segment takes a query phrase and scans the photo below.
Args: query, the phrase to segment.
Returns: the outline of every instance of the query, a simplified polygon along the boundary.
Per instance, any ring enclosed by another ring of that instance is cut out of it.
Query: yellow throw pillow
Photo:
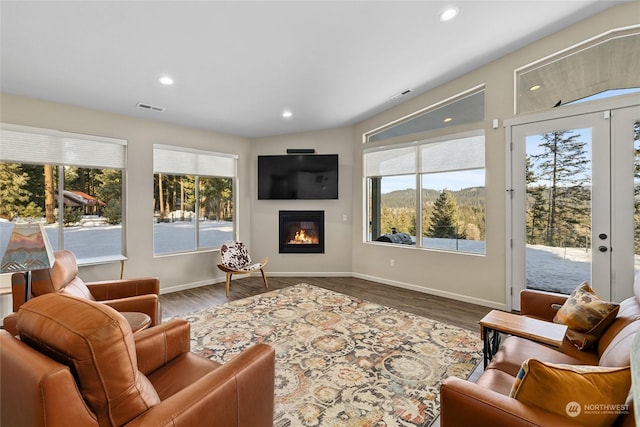
[[[626,402],[631,386],[631,375],[629,367],[576,366],[547,363],[533,359],[529,359],[523,363],[509,396],[529,405],[533,405],[558,415],[570,418],[583,425],[590,427],[611,426],[618,416],[623,413],[628,413],[629,408]]]
[[[605,301],[594,292],[587,282],[583,282],[571,294],[563,305],[558,311],[554,317],[553,322],[566,325],[568,326],[567,336],[572,343],[579,349],[586,350],[592,347],[599,339],[609,325],[614,321],[619,310],[619,305],[612,302]]]

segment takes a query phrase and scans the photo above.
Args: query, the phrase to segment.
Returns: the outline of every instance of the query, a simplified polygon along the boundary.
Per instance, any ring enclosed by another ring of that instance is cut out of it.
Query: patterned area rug
[[[257,341],[267,343],[276,348],[275,427],[385,427],[429,426],[439,414],[439,387],[442,380],[451,375],[467,378],[482,359],[482,345],[477,333],[303,283],[292,287],[266,293],[214,307],[181,317],[192,323],[192,351],[223,364]]]

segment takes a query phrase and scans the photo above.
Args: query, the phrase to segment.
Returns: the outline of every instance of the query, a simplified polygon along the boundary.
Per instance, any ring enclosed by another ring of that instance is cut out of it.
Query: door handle
[[[600,252],[604,252],[603,253],[608,251],[608,248],[605,246],[599,246],[598,249]]]
[[[607,234],[603,233],[601,233],[598,235],[599,239],[603,240],[607,239],[608,235],[607,237]]]

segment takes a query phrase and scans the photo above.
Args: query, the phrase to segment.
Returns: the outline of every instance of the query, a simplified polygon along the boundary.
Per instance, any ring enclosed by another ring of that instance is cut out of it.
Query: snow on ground
[[[527,245],[526,253],[527,277],[527,287],[536,289],[554,291],[568,294],[584,281],[590,281],[591,259],[591,250],[583,248],[572,248],[552,247],[540,245]],[[635,255],[635,272],[640,271],[640,256]]]

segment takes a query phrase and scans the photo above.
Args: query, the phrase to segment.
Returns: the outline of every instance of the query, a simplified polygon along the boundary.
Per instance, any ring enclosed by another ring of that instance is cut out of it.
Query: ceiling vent
[[[404,96],[405,96],[413,91],[410,89],[406,89],[391,96],[390,98],[391,100],[395,100]]]
[[[148,104],[142,103],[138,103],[137,106],[139,108],[145,110],[160,112],[164,112],[165,110],[165,108],[163,107],[155,106]]]

